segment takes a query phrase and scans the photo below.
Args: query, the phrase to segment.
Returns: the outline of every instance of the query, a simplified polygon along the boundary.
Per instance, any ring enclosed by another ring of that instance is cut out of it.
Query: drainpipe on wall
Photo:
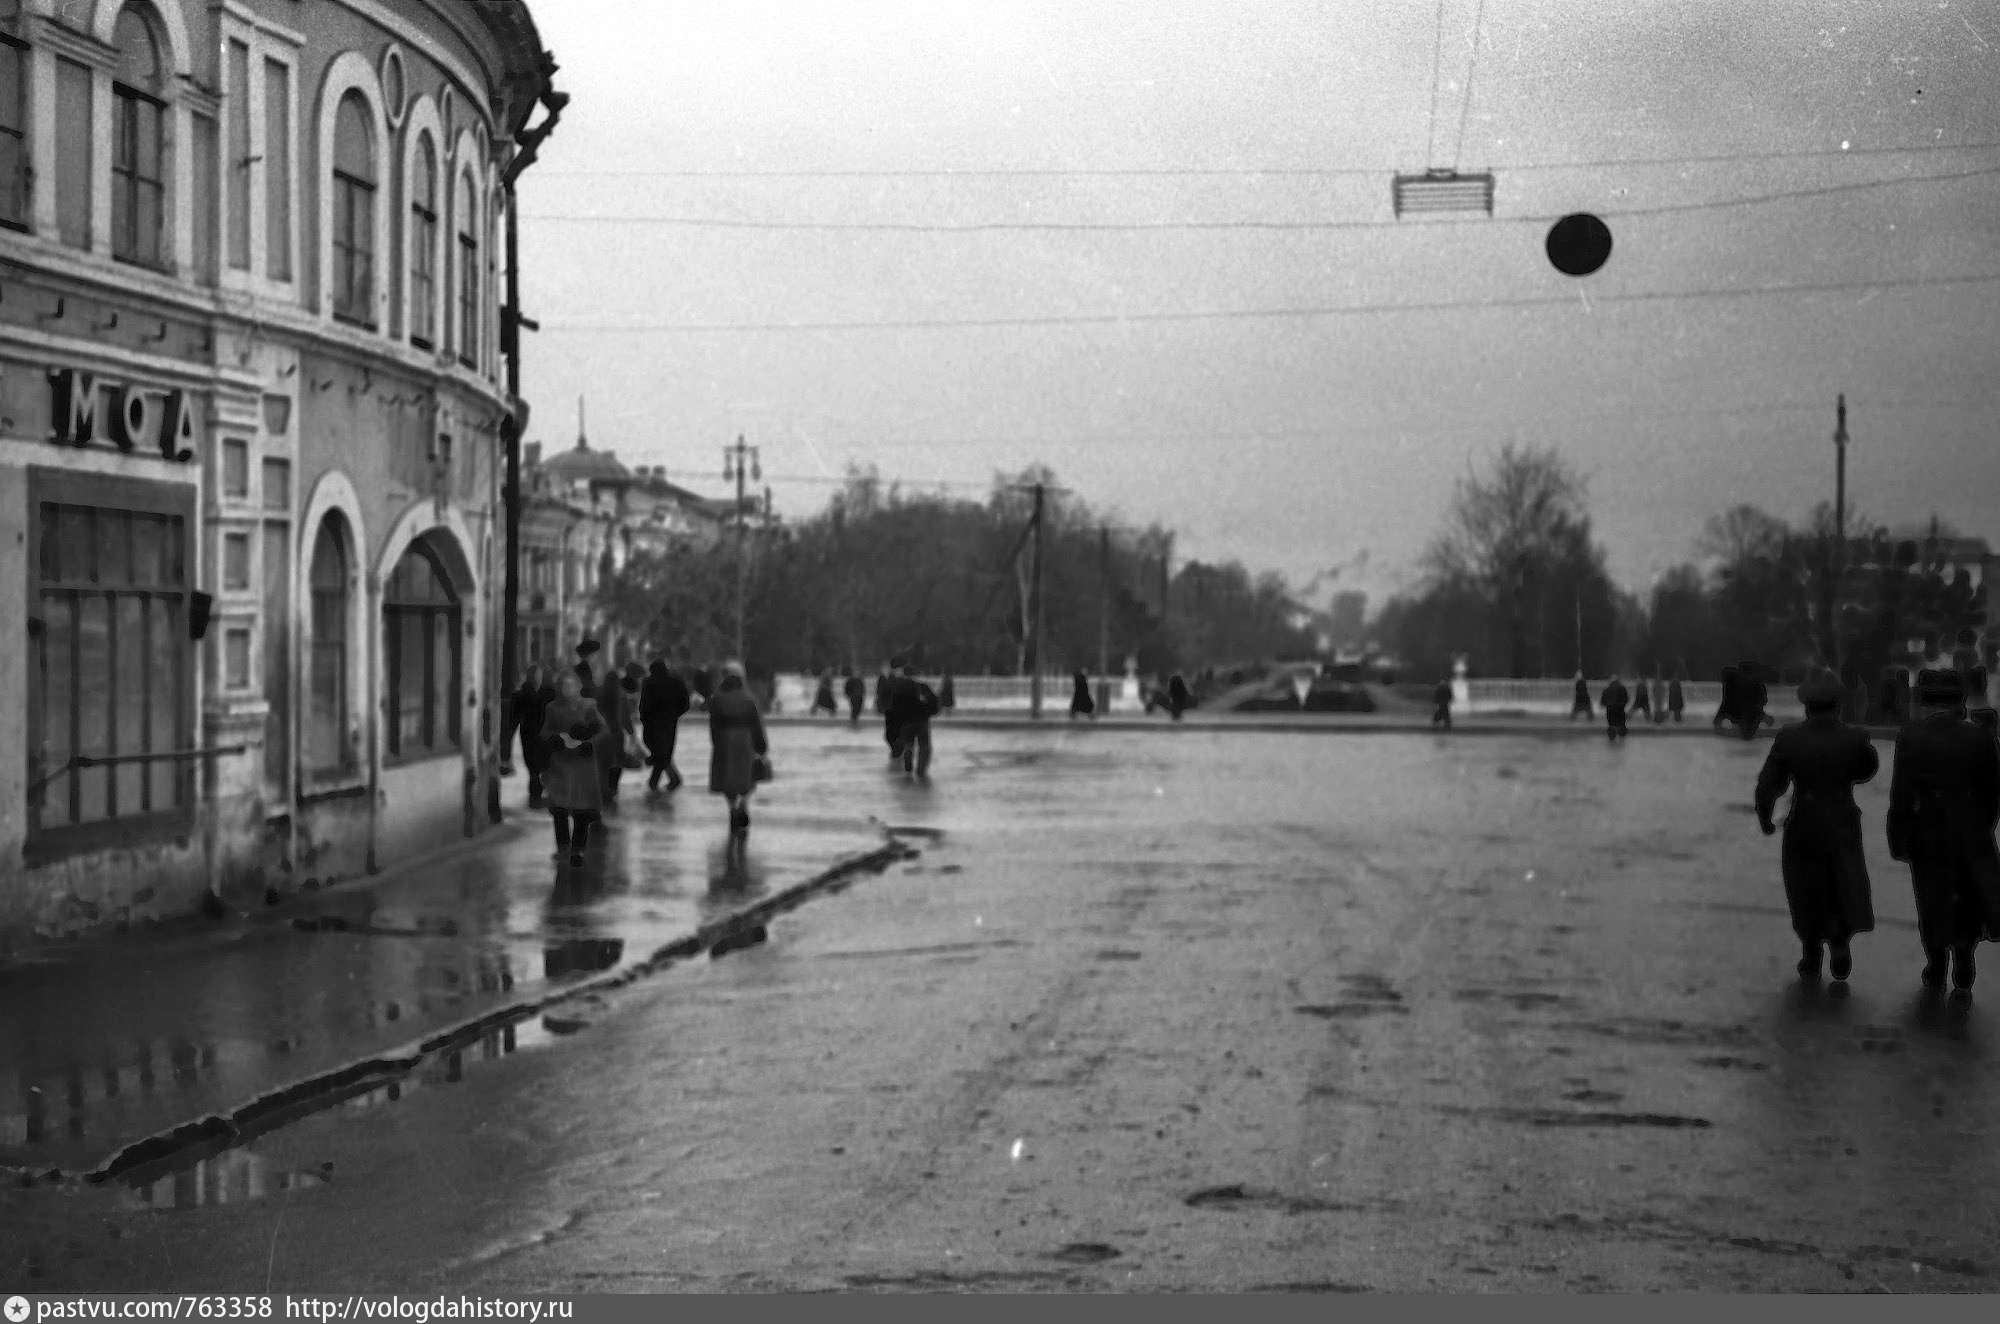
[[[537,65],[537,101],[548,113],[533,130],[524,125],[513,134],[518,150],[504,172],[506,269],[505,298],[501,324],[507,394],[512,406],[502,425],[505,462],[503,497],[505,534],[499,703],[508,704],[519,682],[518,609],[521,552],[519,540],[521,505],[520,476],[521,438],[528,412],[520,397],[520,330],[539,327],[520,313],[518,225],[516,181],[534,161],[540,147],[558,123],[569,96],[554,89],[552,80],[558,66],[546,50]],[[503,708],[500,727],[504,745],[489,777],[488,814],[495,824],[502,820],[499,765],[505,762],[508,727]]]

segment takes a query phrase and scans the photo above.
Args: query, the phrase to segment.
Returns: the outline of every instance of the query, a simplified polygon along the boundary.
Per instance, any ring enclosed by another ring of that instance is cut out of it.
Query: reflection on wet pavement
[[[547,817],[517,811],[520,828],[410,875],[301,897],[283,919],[259,917],[213,932],[154,938],[137,935],[79,952],[77,960],[0,970],[0,1168],[87,1170],[132,1141],[208,1114],[224,1114],[255,1096],[374,1054],[391,1053],[438,1030],[650,955],[730,907],[800,880],[882,840],[834,761],[824,767],[783,747],[788,777],[784,795],[759,797],[758,822],[746,850],[730,851],[719,798],[638,799],[611,816],[580,870],[552,858]]]

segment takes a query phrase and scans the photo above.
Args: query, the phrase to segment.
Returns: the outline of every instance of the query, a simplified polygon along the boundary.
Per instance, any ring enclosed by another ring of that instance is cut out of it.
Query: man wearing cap
[[[1864,729],[1841,721],[1838,708],[1846,695],[1836,676],[1821,670],[1799,687],[1797,694],[1807,718],[1778,732],[1756,783],[1755,806],[1760,826],[1767,837],[1778,831],[1771,815],[1788,786],[1793,791],[1781,848],[1781,873],[1792,924],[1803,951],[1797,969],[1802,979],[1819,978],[1823,948],[1830,949],[1832,978],[1845,981],[1852,969],[1850,937],[1873,929],[1872,891],[1865,861],[1859,811],[1852,786],[1870,781],[1879,769],[1879,757]]]
[[[1920,716],[1901,730],[1896,741],[1887,825],[1891,856],[1909,864],[1926,964],[1921,977],[1927,988],[1943,987],[1948,959],[1954,989],[1969,991],[1976,975],[1974,953],[1978,941],[2000,939],[2000,852],[1996,852],[1994,831],[2000,819],[2000,745],[1963,716],[1964,681],[1955,671],[1926,669],[1918,675],[1916,696]]]

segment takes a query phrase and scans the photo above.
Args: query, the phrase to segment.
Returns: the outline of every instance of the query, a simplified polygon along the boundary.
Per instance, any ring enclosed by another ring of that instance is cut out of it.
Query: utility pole
[[[1031,569],[1031,595],[1032,619],[1029,658],[1031,677],[1031,716],[1037,719],[1041,717],[1043,702],[1044,589],[1043,585],[1045,485],[1037,481],[1033,488],[1033,539]]]
[[[1100,628],[1098,710],[1101,715],[1109,716],[1110,696],[1109,674],[1110,600],[1110,542],[1108,525],[1100,525]]]
[[[747,582],[747,549],[748,523],[745,505],[747,480],[754,478],[761,483],[761,469],[758,448],[746,445],[745,438],[740,434],[734,447],[725,446],[725,482],[733,477],[736,484],[736,520],[738,532],[737,583],[735,623],[735,659],[742,662],[744,653]]]
[[[1165,540],[1160,563],[1160,595],[1161,629],[1163,652],[1169,652],[1168,663],[1170,669],[1178,669],[1176,665],[1177,660],[1171,657],[1172,638],[1170,630],[1171,608],[1171,564],[1173,552],[1174,534],[1170,531],[1165,534]]]
[[[1834,437],[1837,455],[1836,474],[1836,537],[1840,546],[1844,564],[1845,540],[1845,455],[1848,442],[1845,401],[1843,392],[1837,398],[1837,425]]]
[[[1578,672],[1583,672],[1583,618],[1581,610],[1580,587],[1575,592],[1576,651]]]

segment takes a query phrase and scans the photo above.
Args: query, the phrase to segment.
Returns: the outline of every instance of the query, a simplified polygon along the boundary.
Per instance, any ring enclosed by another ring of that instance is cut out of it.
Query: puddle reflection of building
[[[324,1183],[322,1175],[276,1168],[260,1155],[245,1147],[225,1151],[154,1179],[132,1183],[128,1203],[139,1208],[184,1210],[210,1206],[237,1204]]]

